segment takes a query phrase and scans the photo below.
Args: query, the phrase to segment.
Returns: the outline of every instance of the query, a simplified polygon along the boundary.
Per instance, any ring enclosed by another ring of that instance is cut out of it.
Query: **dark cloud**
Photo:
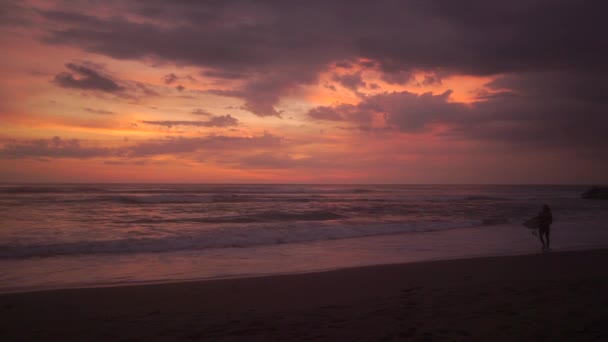
[[[327,106],[320,106],[312,109],[307,113],[310,117],[317,120],[336,121],[344,121],[348,115],[348,111],[349,112],[356,108],[356,106],[348,104],[341,104],[343,105],[331,107]]]
[[[132,158],[199,152],[230,151],[255,151],[259,149],[275,148],[281,145],[282,138],[267,133],[263,135],[250,137],[212,136],[187,138],[181,137],[150,140],[141,142],[130,146],[113,148],[85,146],[82,141],[75,139],[63,139],[59,137],[54,137],[50,139],[22,140],[9,140],[0,150],[0,158],[9,159],[42,158],[73,158],[80,159],[113,157]]]
[[[182,91],[186,89],[183,85],[177,85],[175,88],[179,91],[181,92]]]
[[[330,107],[322,106],[311,109],[308,114],[312,119],[332,121],[347,121],[355,123],[366,129],[376,114],[384,116],[387,124],[404,132],[412,133],[425,131],[432,123],[452,121],[456,120],[456,116],[462,112],[464,105],[448,103],[451,90],[438,95],[428,93],[418,95],[414,93],[405,91],[401,92],[384,93],[366,97],[358,105],[342,104]]]
[[[435,95],[431,93],[425,93],[420,95],[406,91],[402,92],[385,93],[365,99],[359,106],[364,111],[380,113],[385,115],[387,124],[395,127],[404,132],[412,133],[425,131],[434,123],[438,123],[453,122],[461,119],[464,112],[465,106],[461,104],[448,102],[451,91],[449,90],[441,94]]]
[[[90,113],[101,115],[111,115],[115,114],[114,112],[105,110],[95,109],[90,108],[86,107],[88,108],[84,108],[84,110]]]
[[[189,1],[123,1],[119,10],[103,17],[58,10],[39,10],[40,15],[53,24],[45,37],[47,43],[71,46],[119,59],[140,59],[152,57],[165,62],[195,66],[204,70],[203,76],[239,81],[234,89],[210,90],[214,94],[239,98],[244,101],[243,108],[259,116],[280,116],[279,101],[299,86],[316,83],[320,74],[331,68],[374,68],[386,82],[400,84],[411,82],[413,73],[425,72],[421,85],[439,84],[442,78],[452,75],[501,76],[489,86],[492,91],[480,94],[478,102],[468,105],[451,103],[446,94],[389,93],[363,97],[360,104],[315,108],[308,114],[314,119],[352,122],[364,127],[373,115],[384,115],[389,126],[407,133],[427,132],[434,124],[448,125],[444,136],[551,146],[576,146],[598,151],[607,145],[605,134],[608,91],[605,81],[608,77],[608,48],[604,32],[608,31],[608,23],[605,19],[608,3],[600,0],[578,1],[563,0],[463,1],[430,0],[380,1],[369,2],[309,1],[299,4],[282,1],[197,2]],[[91,86],[87,76],[73,70],[56,80],[74,87]],[[357,87],[357,79],[336,80],[351,89]],[[105,83],[100,90],[112,88],[111,83]]]
[[[143,94],[143,96],[151,97],[155,97],[160,96],[160,93],[150,87],[150,86],[140,82],[134,81],[134,86],[135,84],[134,90],[139,93]]]
[[[422,85],[428,86],[429,85],[440,85],[442,82],[442,77],[436,74],[434,75],[426,75],[423,80],[422,83]]]
[[[189,75],[176,75],[175,73],[171,73],[166,75],[163,77],[163,82],[168,85],[175,83],[175,82],[180,80],[184,81],[188,81],[192,83],[196,83],[196,79],[193,77]]]
[[[608,84],[606,81],[606,74],[584,71],[570,72],[572,71],[551,71],[549,72],[521,73],[504,75],[493,81],[488,86],[495,90],[507,89],[511,92],[522,95],[531,96],[548,100],[567,98],[576,101],[583,101],[593,103],[604,103],[608,102]]]
[[[366,68],[376,68],[384,73],[383,80],[393,83],[408,83],[414,71],[439,72],[445,75],[455,74],[488,75],[545,71],[584,70],[606,76],[608,49],[602,32],[608,31],[608,23],[604,18],[608,3],[599,0],[583,1],[554,0],[493,2],[478,0],[451,2],[443,0],[415,1],[380,1],[359,3],[326,1],[308,1],[304,4],[289,4],[283,1],[193,2],[136,1],[124,1],[114,16],[100,17],[60,11],[39,11],[47,20],[63,24],[48,32],[45,42],[69,45],[120,59],[140,59],[150,56],[174,63],[194,65],[205,69],[203,76],[244,80],[244,86],[221,94],[244,99],[246,109],[259,116],[279,116],[279,111],[275,107],[279,100],[297,86],[316,82],[318,74],[332,65],[344,68],[354,63]],[[132,12],[148,20],[132,20],[120,11]],[[438,82],[429,78],[424,83]]]
[[[98,91],[97,96],[104,98],[103,93],[110,93],[118,98],[130,100],[130,101],[137,100],[143,97],[157,97],[161,95],[156,89],[154,85],[132,80],[117,80],[105,75],[105,66],[101,64],[90,61],[81,61],[77,63],[69,63],[65,66],[72,72],[63,72],[55,76],[54,83],[62,87],[85,90]],[[97,114],[103,114],[98,111]],[[90,112],[94,111],[86,110]]]
[[[327,89],[329,89],[335,92],[336,91],[337,91],[336,87],[334,85],[330,84],[326,84],[323,86]]]
[[[377,66],[375,61],[369,60],[363,60],[358,63],[361,67],[369,69],[371,68],[375,68]]]
[[[414,71],[394,70],[396,71],[384,72],[382,75],[382,80],[390,84],[406,84],[414,80],[415,75]]]
[[[213,115],[212,114],[205,110],[201,109],[196,109],[191,112],[191,113],[195,115],[209,116]]]
[[[164,76],[163,79],[165,84],[171,84],[176,81],[178,80],[178,76],[174,75],[176,74],[171,73]]]
[[[200,2],[150,2],[134,1],[126,2],[123,8],[154,20],[149,22],[131,21],[120,13],[107,19],[61,11],[40,11],[47,19],[69,25],[50,32],[47,41],[57,44],[69,44],[117,58],[138,58],[156,56],[167,60],[197,65],[223,73],[257,72],[270,67],[325,65],[329,62],[363,59],[366,64],[378,64],[388,72],[410,71],[415,69],[432,70],[439,68],[454,72],[481,75],[531,70],[565,68],[606,68],[604,61],[608,50],[601,33],[607,29],[603,15],[608,7],[607,3],[597,0],[579,2],[563,0],[537,1],[518,0],[500,3],[472,0],[451,3],[445,0],[415,1],[378,1],[371,3],[329,2],[319,0],[300,5],[288,4],[282,1]],[[317,68],[308,69],[314,73]]]
[[[342,61],[335,63],[335,67],[347,69],[351,69],[353,66],[350,62],[346,61]]]
[[[21,3],[17,1],[8,0],[4,0],[0,2],[0,26],[22,26],[30,24],[29,10],[25,7]]]
[[[366,83],[362,80],[361,72],[356,72],[358,73],[340,75],[336,74],[333,76],[333,80],[337,82],[347,89],[357,92],[359,87],[366,87]]]
[[[506,76],[495,81],[490,85],[497,89],[517,85],[520,92],[500,91],[481,95],[478,102],[467,104],[450,102],[450,91],[437,95],[429,93],[419,95],[405,91],[380,94],[366,97],[357,105],[343,104],[330,107],[315,107],[308,113],[311,118],[319,120],[350,122],[360,129],[370,128],[364,122],[370,122],[373,115],[382,115],[388,127],[406,133],[413,134],[427,132],[435,125],[442,126],[444,131],[440,136],[446,139],[473,140],[502,143],[529,148],[556,149],[575,151],[580,155],[599,156],[608,148],[608,137],[605,133],[605,127],[608,127],[608,103],[604,101],[605,97],[598,96],[598,90],[591,87],[588,93],[573,91],[569,88],[585,85],[573,81],[571,72],[558,75],[538,75]]]
[[[223,127],[234,126],[238,125],[238,120],[230,115],[228,114],[229,115],[217,116],[212,117],[206,122],[212,127]]]
[[[605,132],[605,127],[608,127],[608,104],[603,96],[597,97],[597,88],[587,93],[577,91],[564,93],[564,89],[574,85],[565,83],[573,75],[566,73],[565,78],[560,80],[548,78],[532,87],[527,92],[502,92],[489,96],[467,108],[464,115],[460,115],[459,120],[447,134],[458,138],[479,139],[486,141],[497,141],[513,145],[533,146],[544,148],[558,148],[564,151],[575,150],[580,155],[601,156],[608,147],[608,136]],[[536,83],[527,76],[526,84],[530,86]],[[499,82],[510,82],[515,81],[509,77]]]
[[[184,126],[207,127],[223,127],[238,126],[238,120],[230,115],[224,115],[222,116],[212,116],[209,120],[205,121],[189,121],[169,120],[151,121],[145,120],[140,122],[147,124],[171,127],[176,126]]]
[[[295,87],[295,84],[311,84],[316,82],[316,79],[297,78],[298,71],[284,73],[273,72],[250,79],[243,86],[233,90],[208,90],[208,92],[216,95],[243,98],[245,102],[242,109],[249,111],[254,114],[262,117],[269,116],[275,116],[280,117],[281,112],[274,107],[282,96],[286,94]],[[309,73],[309,76],[316,76]]]
[[[245,73],[232,70],[207,70],[200,73],[205,77],[217,78],[224,79],[242,79],[247,78],[248,75]]]
[[[57,136],[50,139],[39,139],[23,141],[12,141],[4,145],[0,151],[0,157],[11,159],[30,158],[73,158],[84,159],[98,157],[103,157],[112,156],[115,152],[114,150],[107,148],[88,147],[82,146],[81,141],[77,139],[64,139]]]
[[[150,23],[132,22],[117,16],[100,25],[99,18],[89,17],[90,25],[85,25],[80,21],[87,20],[86,16],[78,16],[78,21],[62,19],[56,15],[51,19],[72,27],[67,29],[52,31],[46,39],[48,43],[76,45],[86,50],[124,59],[135,59],[152,56],[179,63],[185,63],[207,68],[206,75],[227,78],[240,78],[245,75],[243,86],[231,92],[222,94],[242,98],[245,102],[244,108],[259,116],[279,116],[281,112],[274,107],[281,97],[300,84],[316,83],[318,72],[326,67],[327,59],[311,48],[311,41],[303,45],[293,40],[295,36],[277,32],[274,28],[260,22],[261,26],[247,23],[226,26],[222,24],[234,20],[241,21],[258,20],[252,16],[267,10],[257,11],[258,4],[231,5],[229,9],[207,4],[196,5],[184,12],[179,4],[174,7],[163,4],[149,5],[161,7],[152,12],[165,12],[165,18],[186,17],[171,23],[179,22],[185,25],[158,26]],[[205,12],[221,11],[214,20],[219,26],[202,24],[201,20],[191,21],[191,15],[198,12],[197,8],[204,8]],[[270,17],[274,18],[276,14],[271,13]]]
[[[108,77],[102,75],[98,72],[85,66],[69,63],[65,66],[73,72],[63,72],[55,76],[55,83],[66,88],[73,88],[87,90],[97,90],[107,92],[115,92],[122,91],[124,88],[120,86],[114,81]]]

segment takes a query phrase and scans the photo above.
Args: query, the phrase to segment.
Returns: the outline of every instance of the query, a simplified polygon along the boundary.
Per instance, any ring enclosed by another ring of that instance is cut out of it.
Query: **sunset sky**
[[[16,1],[0,0],[0,182],[380,183],[608,183],[608,74],[607,3],[602,1],[447,1],[220,1],[162,0]]]

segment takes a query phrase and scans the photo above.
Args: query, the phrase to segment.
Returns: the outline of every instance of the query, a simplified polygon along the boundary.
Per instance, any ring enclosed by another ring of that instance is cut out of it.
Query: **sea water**
[[[0,185],[0,292],[22,291],[69,287],[100,286],[305,272],[377,264],[482,256],[535,253],[540,252],[540,242],[520,223],[537,214],[544,203],[553,209],[552,246],[555,251],[608,247],[608,201],[580,199],[580,195],[587,186],[521,185],[225,185],[173,184],[84,184],[16,185]]]

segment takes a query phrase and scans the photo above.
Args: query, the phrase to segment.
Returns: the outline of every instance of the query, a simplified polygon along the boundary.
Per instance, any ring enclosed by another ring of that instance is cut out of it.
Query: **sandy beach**
[[[317,273],[120,287],[72,289],[0,295],[0,337],[3,341],[36,340],[138,341],[159,340],[324,340],[328,341],[453,340],[490,340],[585,341],[608,339],[608,276],[604,266],[608,261],[608,250],[586,251],[440,261],[356,268]]]

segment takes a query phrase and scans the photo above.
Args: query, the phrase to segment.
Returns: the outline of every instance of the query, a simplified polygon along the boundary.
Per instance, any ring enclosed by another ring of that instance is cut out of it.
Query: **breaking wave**
[[[203,230],[177,236],[172,235],[158,238],[147,238],[145,233],[133,232],[136,237],[111,240],[101,240],[69,242],[49,244],[11,245],[0,245],[0,259],[17,259],[37,257],[67,256],[74,255],[151,253],[218,248],[238,248],[293,243],[309,242],[386,235],[413,232],[421,232],[451,229],[469,226],[471,225],[463,222],[457,223],[451,223],[418,225],[390,224],[367,224],[349,225],[345,224],[335,225],[330,224],[300,225],[295,224],[288,227],[264,226],[243,228]]]
[[[324,210],[319,210],[289,213],[276,210],[271,210],[253,214],[224,216],[169,219],[160,220],[156,219],[139,219],[126,222],[124,223],[136,224],[155,223],[153,224],[166,223],[173,223],[177,222],[182,223],[190,222],[209,223],[251,223],[274,222],[305,221],[321,221],[336,220],[346,218],[342,215]]]

